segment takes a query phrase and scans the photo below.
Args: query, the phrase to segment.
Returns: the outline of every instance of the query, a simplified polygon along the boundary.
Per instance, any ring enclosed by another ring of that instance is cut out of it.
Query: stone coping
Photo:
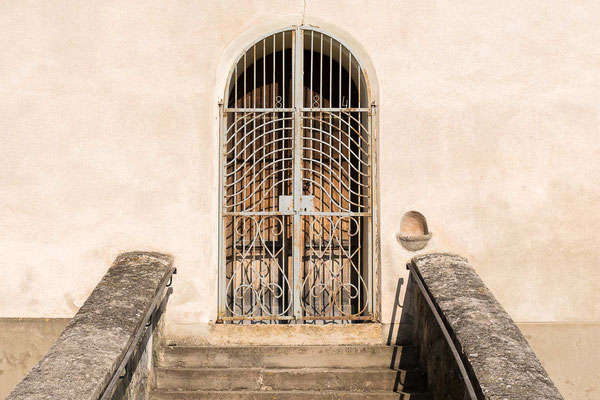
[[[7,398],[7,400],[68,399],[84,399],[97,400],[103,393],[134,339],[136,332],[141,325],[163,283],[174,272],[172,256],[149,252],[131,252],[122,254],[118,257],[54,344]]]
[[[486,399],[502,400],[531,399],[563,399],[520,330],[489,290],[465,258],[450,254],[428,254],[414,257],[411,262],[424,285],[443,320],[461,357],[479,397]]]

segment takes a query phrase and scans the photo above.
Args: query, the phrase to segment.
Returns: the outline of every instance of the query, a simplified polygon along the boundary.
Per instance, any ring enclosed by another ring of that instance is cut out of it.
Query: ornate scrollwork
[[[301,291],[302,295],[301,305],[306,315],[315,317],[326,316],[355,316],[363,314],[369,304],[368,288],[360,269],[360,255],[362,246],[359,237],[360,232],[358,218],[354,217],[320,216],[307,216],[309,228],[306,236],[308,240],[307,256],[304,265]]]
[[[226,306],[231,315],[249,317],[281,316],[287,314],[291,305],[291,285],[283,264],[286,252],[285,241],[277,241],[281,236],[284,230],[283,219],[275,216],[246,216],[234,218],[233,227],[235,241],[231,272],[227,280],[227,291],[230,295]]]

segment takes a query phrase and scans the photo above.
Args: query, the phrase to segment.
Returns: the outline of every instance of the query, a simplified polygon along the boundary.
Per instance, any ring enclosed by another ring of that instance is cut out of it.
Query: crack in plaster
[[[302,15],[301,26],[304,25],[306,13],[306,6],[307,0],[303,0],[303,6]]]

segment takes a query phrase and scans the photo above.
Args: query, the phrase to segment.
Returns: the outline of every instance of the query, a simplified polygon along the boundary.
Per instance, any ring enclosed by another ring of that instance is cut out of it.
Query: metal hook
[[[122,379],[126,377],[127,375],[128,368],[128,364],[126,364],[124,369],[123,371],[123,375],[119,376],[119,379]]]

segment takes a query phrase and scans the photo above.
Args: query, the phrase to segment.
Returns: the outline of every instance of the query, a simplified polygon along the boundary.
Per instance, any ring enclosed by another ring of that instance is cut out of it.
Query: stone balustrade
[[[459,400],[468,398],[466,385],[450,347],[418,282],[422,285],[441,319],[460,358],[478,399],[503,400],[563,399],[523,335],[510,317],[494,297],[465,258],[449,254],[430,254],[414,257],[409,265],[411,272],[411,289],[414,315],[413,340],[421,349],[421,362],[427,369],[430,386],[435,398]]]
[[[164,254],[145,252],[130,252],[119,256],[51,348],[8,396],[6,400],[16,400],[61,399],[96,400],[104,396],[115,377],[128,362],[128,357],[133,356],[139,357],[135,350],[140,347],[143,337],[144,326],[159,306],[159,300],[169,279],[174,272],[172,257]],[[132,378],[132,371],[128,371],[126,375]],[[119,389],[117,384],[112,389]]]

